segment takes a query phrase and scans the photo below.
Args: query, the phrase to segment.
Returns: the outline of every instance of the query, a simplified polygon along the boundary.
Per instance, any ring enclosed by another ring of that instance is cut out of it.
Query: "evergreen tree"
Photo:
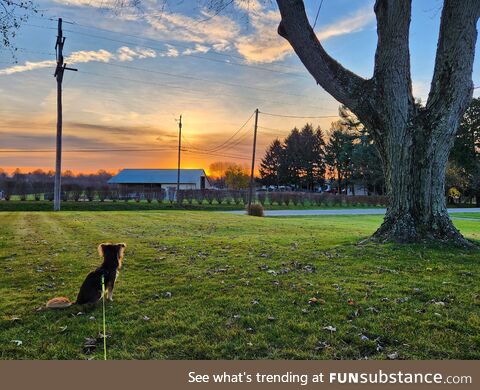
[[[323,135],[319,126],[314,130],[312,124],[306,124],[300,132],[300,141],[303,152],[300,156],[299,167],[300,167],[299,172],[301,180],[300,183],[302,187],[310,191],[314,190],[315,186],[324,183],[325,170],[324,149],[325,144],[323,139]]]
[[[280,184],[284,184],[282,179],[284,179],[281,172],[283,163],[284,155],[284,148],[280,140],[277,138],[270,144],[260,164],[260,168],[259,170],[261,178],[263,184],[268,186],[271,185],[279,186]]]
[[[480,186],[478,183],[478,178],[480,174],[480,98],[474,98],[464,115],[456,135],[455,142],[450,155],[450,167],[454,166],[466,176],[467,183],[464,189],[465,195],[470,196],[475,196],[477,204],[480,207]],[[451,181],[446,183],[448,188]]]

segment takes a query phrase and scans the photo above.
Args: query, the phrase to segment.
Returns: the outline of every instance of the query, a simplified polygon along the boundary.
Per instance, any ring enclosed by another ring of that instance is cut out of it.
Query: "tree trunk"
[[[434,144],[427,142],[422,142],[420,138],[425,134],[425,129],[417,126],[406,130],[403,143],[395,143],[391,140],[387,140],[386,145],[388,154],[384,168],[389,203],[383,224],[376,232],[372,238],[383,241],[411,242],[428,239],[453,242],[463,245],[468,245],[467,241],[453,225],[448,215],[445,194],[445,174],[449,151],[454,137],[441,144]]]

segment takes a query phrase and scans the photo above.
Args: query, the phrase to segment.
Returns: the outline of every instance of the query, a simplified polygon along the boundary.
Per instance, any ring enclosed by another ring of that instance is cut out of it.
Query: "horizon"
[[[257,106],[261,111],[257,144],[256,168],[267,146],[277,137],[283,138],[293,127],[301,127],[307,122],[326,131],[337,118],[339,103],[314,82],[285,40],[277,35],[278,11],[275,4],[253,2],[249,10],[236,1],[230,10],[213,17],[206,8],[183,3],[171,5],[160,14],[154,12],[158,1],[147,2],[144,14],[127,9],[118,14],[103,10],[101,1],[73,0],[39,0],[44,16],[33,15],[19,31],[15,41],[17,62],[13,64],[9,51],[0,51],[0,90],[6,98],[0,110],[1,150],[24,150],[16,153],[0,153],[0,167],[6,170],[54,169],[56,120],[53,50],[56,36],[56,16],[64,17],[65,57],[68,64],[78,68],[80,72],[67,72],[64,81],[64,126],[62,171],[96,172],[99,166],[108,171],[117,171],[124,168],[176,168],[178,133],[176,118],[183,114],[182,168],[201,168],[207,171],[211,163],[218,161],[248,163],[251,159],[253,125],[252,114]],[[329,53],[348,68],[365,78],[372,73],[377,36],[372,1],[340,1],[323,3],[315,31]],[[439,6],[435,0],[413,3],[411,34],[411,55],[414,95],[425,102],[431,80],[440,17]],[[309,1],[306,11],[313,22],[318,6]],[[477,59],[473,77],[476,85],[480,85],[477,44]],[[475,89],[474,96],[478,97],[480,89]]]

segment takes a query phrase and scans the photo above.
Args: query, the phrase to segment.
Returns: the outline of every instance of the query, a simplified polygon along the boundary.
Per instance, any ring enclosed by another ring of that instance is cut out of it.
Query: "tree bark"
[[[373,77],[368,80],[361,78],[345,68],[328,55],[309,24],[302,0],[277,0],[282,18],[278,31],[290,44],[319,85],[351,110],[371,133],[382,159],[389,202],[384,222],[373,237],[383,241],[412,242],[425,239],[446,241],[464,245],[469,244],[453,225],[448,215],[445,196],[445,175],[448,158],[460,120],[471,99],[473,91],[472,75],[475,46],[477,35],[476,24],[480,15],[480,0],[444,0],[435,66],[429,97],[425,108],[415,103],[410,73],[409,32],[411,12],[411,0],[376,0],[374,8],[376,14],[378,40]]]

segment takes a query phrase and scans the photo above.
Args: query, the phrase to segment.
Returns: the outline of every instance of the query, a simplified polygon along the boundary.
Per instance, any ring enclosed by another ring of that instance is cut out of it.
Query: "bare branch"
[[[348,70],[327,54],[310,25],[306,14],[304,4],[302,0],[277,0],[282,19],[278,29],[279,34],[289,42],[304,65],[317,82],[321,86],[336,99],[342,103],[353,109],[359,104],[358,100],[359,92],[365,86],[366,80]]]

